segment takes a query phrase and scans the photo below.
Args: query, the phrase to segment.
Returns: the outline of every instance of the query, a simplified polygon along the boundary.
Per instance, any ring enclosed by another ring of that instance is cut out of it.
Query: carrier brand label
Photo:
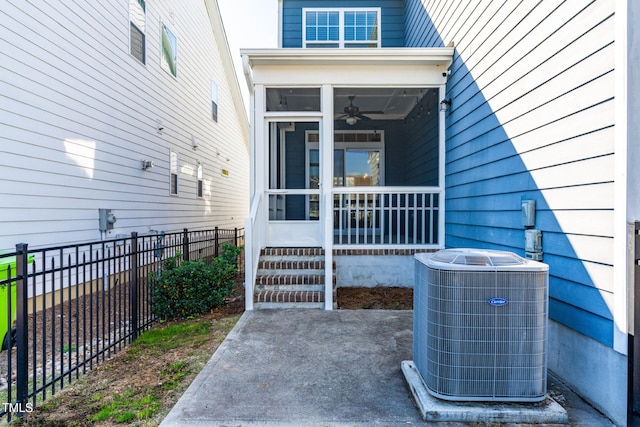
[[[493,297],[495,298],[491,298],[488,302],[490,305],[498,307],[504,306],[508,304],[508,300],[498,297]]]

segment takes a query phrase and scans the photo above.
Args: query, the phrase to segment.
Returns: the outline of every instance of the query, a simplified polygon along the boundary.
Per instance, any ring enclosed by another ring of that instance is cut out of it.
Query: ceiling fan
[[[347,97],[350,101],[349,105],[344,107],[344,115],[340,117],[340,119],[345,118],[348,125],[354,125],[358,120],[362,119],[369,120],[373,120],[364,114],[384,114],[384,111],[360,111],[359,107],[354,105],[353,102],[355,95],[352,95]]]

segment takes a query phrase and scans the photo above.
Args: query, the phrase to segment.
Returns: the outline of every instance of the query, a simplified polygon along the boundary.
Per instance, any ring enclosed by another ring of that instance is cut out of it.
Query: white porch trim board
[[[325,191],[322,198],[322,185],[332,184],[333,174],[334,137],[326,137],[333,134],[333,108],[324,107],[323,110],[323,119],[321,125],[320,141],[326,142],[319,145],[321,160],[320,186],[321,192],[321,203],[320,210],[325,213],[322,218],[323,223],[322,227],[325,253],[325,310],[332,310],[334,305],[333,296],[333,217],[333,197],[331,191]],[[333,87],[329,85],[323,85],[321,92],[321,105],[326,106],[333,106]]]

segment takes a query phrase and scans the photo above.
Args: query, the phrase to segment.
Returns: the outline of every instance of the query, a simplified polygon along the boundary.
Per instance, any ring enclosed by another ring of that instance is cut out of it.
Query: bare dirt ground
[[[337,288],[337,300],[339,309],[382,309],[413,310],[413,291],[411,288],[395,287],[375,287],[371,288],[359,287]]]
[[[22,425],[35,426],[141,425],[156,426],[162,420],[200,370],[196,368],[182,379],[180,386],[167,391],[159,379],[167,367],[194,357],[194,346],[181,346],[162,353],[143,358],[127,356],[131,348],[125,349],[54,396],[38,406],[21,421]],[[412,309],[412,290],[405,288],[338,288],[338,308],[343,309]],[[134,395],[138,389],[150,390],[160,398],[161,409],[148,419],[129,421],[119,423],[111,419],[101,422],[95,420],[96,414],[106,401],[116,395],[121,396]],[[224,339],[227,331],[217,325],[230,319],[234,323],[244,310],[244,300],[243,277],[239,276],[236,282],[235,294],[224,306],[216,309],[197,320],[212,322],[212,333],[196,346],[200,359],[200,369]]]

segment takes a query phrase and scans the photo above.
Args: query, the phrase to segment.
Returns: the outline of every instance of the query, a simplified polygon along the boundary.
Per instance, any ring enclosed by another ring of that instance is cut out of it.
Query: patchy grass
[[[26,414],[23,419],[14,419],[11,425],[42,426],[115,426],[120,425],[157,426],[171,409],[235,324],[244,310],[244,289],[242,276],[236,276],[234,296],[227,303],[196,319],[160,323],[144,333],[132,344],[93,370],[36,406],[33,412]]]
[[[129,423],[135,421],[142,421],[147,420],[154,416],[161,408],[161,402],[150,386],[148,392],[141,392],[133,387],[123,393],[118,393],[107,400],[101,398],[98,412],[90,417],[91,421],[109,421],[117,423]]]
[[[144,333],[129,347],[36,407],[34,411],[12,424],[31,426],[105,426],[121,425],[154,426],[159,424],[209,359],[217,347],[239,319],[242,309],[239,305],[234,308],[226,306],[195,320],[159,324]]]

